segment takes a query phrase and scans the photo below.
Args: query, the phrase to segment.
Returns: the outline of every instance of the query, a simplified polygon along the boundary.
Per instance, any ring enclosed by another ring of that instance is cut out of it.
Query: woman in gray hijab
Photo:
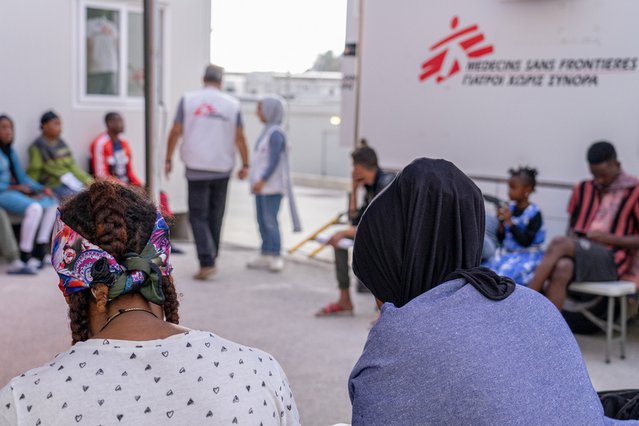
[[[281,255],[281,239],[279,227],[278,216],[281,201],[284,195],[288,195],[295,232],[299,232],[301,228],[296,208],[291,185],[288,149],[285,132],[281,126],[284,119],[285,105],[283,99],[278,96],[266,96],[258,103],[257,114],[264,127],[258,139],[252,156],[249,179],[252,193],[255,194],[257,219],[262,243],[260,256],[248,262],[247,267],[252,268],[263,268],[275,272],[282,271],[284,264]]]
[[[353,271],[383,305],[379,320],[370,332],[362,355],[352,371],[349,382],[353,425],[584,425],[639,424],[636,420],[628,423],[607,418],[589,377],[576,341],[558,310],[543,296],[479,266],[484,232],[484,205],[481,192],[469,178],[450,162],[423,158],[414,161],[369,205],[359,225],[354,246]]]

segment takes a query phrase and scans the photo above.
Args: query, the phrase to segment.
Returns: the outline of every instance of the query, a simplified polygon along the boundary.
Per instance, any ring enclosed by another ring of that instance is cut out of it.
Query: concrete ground
[[[348,376],[364,345],[370,323],[375,317],[372,296],[354,293],[357,314],[351,318],[316,318],[312,315],[319,307],[335,298],[336,292],[330,250],[325,250],[320,261],[310,260],[300,253],[289,256],[285,270],[280,275],[245,269],[245,262],[255,254],[259,239],[254,219],[254,209],[246,183],[234,181],[231,187],[224,231],[224,245],[219,261],[219,273],[213,281],[204,283],[191,279],[197,264],[192,244],[184,242],[177,245],[186,250],[186,255],[173,257],[176,281],[181,297],[181,323],[192,328],[210,330],[224,337],[269,351],[280,361],[290,380],[304,424],[323,425],[350,421],[350,406],[347,390]],[[5,275],[3,264],[0,269],[0,386],[22,371],[43,364],[57,353],[66,349],[70,342],[65,303],[59,292],[55,275],[50,267],[35,277],[12,277]],[[617,345],[611,365],[604,363],[605,341],[603,335],[576,337],[583,352],[594,386],[598,390],[639,387],[639,328],[635,323],[630,329],[626,360],[619,360]],[[297,188],[298,201],[306,233],[327,221],[345,206],[346,199],[342,192],[333,190]],[[285,247],[290,247],[302,237],[292,234],[286,202],[282,210],[283,238]]]

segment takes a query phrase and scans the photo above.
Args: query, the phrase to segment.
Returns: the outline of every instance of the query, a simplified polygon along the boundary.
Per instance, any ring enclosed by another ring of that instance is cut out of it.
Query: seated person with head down
[[[0,207],[8,212],[22,217],[20,229],[19,258],[12,259],[12,263],[7,272],[11,274],[34,275],[37,269],[43,267],[43,259],[45,255],[45,246],[49,242],[56,215],[57,203],[51,190],[31,179],[25,172],[13,147],[14,133],[13,121],[6,115],[0,115]],[[13,232],[9,226],[10,235],[3,235],[2,239],[13,240]]]
[[[316,312],[316,316],[323,317],[342,315],[351,315],[355,312],[350,294],[350,276],[348,248],[340,247],[343,239],[354,239],[360,218],[370,203],[395,177],[394,173],[386,172],[379,167],[376,152],[363,141],[362,145],[352,152],[352,189],[349,204],[349,218],[351,222],[349,227],[333,234],[327,243],[334,247],[336,276],[339,290],[339,296],[337,301],[326,305]],[[356,203],[356,193],[359,188],[364,188],[365,194],[363,205],[358,209]],[[358,291],[362,292],[368,291],[358,282]]]
[[[207,331],[190,330],[179,325],[178,299],[172,275],[168,226],[153,204],[135,188],[106,180],[97,182],[65,203],[61,208],[56,223],[52,245],[52,263],[59,277],[58,285],[69,307],[72,347],[44,365],[12,379],[0,392],[0,424],[48,424],[63,425],[88,424],[160,424],[191,425],[207,423],[229,424],[299,425],[299,415],[286,377],[279,363],[267,353],[225,339]]]
[[[632,254],[639,245],[639,179],[623,172],[614,146],[608,142],[603,141],[592,144],[587,153],[587,159],[593,179],[584,181],[576,185],[568,206],[569,227],[567,236],[554,238],[551,242],[528,287],[537,291],[542,291],[558,309],[562,309],[569,284],[574,281],[581,282],[613,281],[629,272],[632,262]]]
[[[92,173],[97,178],[110,178],[122,183],[137,186],[142,186],[142,183],[133,170],[132,156],[129,142],[121,135],[124,130],[124,121],[121,115],[116,112],[110,112],[105,115],[105,122],[107,129],[95,138],[90,145],[90,153]]]
[[[32,144],[29,149],[29,164],[27,172],[30,177],[52,189],[55,194],[60,200],[80,192],[87,185],[92,182],[92,177],[77,165],[70,149],[60,137],[62,129],[61,120],[53,111],[48,111],[41,116],[41,126],[42,134]]]
[[[603,408],[589,378],[579,347],[558,310],[542,295],[479,266],[484,236],[484,204],[481,192],[470,179],[450,162],[423,158],[414,161],[372,202],[359,223],[353,254],[353,270],[381,304],[380,318],[370,332],[365,347],[350,376],[349,383],[353,425],[550,425],[606,425],[622,423],[605,417]]]

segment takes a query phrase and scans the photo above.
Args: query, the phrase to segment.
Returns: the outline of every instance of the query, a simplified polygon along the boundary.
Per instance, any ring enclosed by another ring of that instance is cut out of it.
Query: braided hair
[[[95,182],[85,191],[68,200],[60,209],[62,220],[87,239],[112,255],[119,263],[123,262],[126,253],[140,253],[144,248],[153,230],[156,216],[156,209],[154,205],[142,191],[116,183],[104,180]],[[75,293],[69,296],[69,316],[73,344],[90,339],[89,318],[89,307],[91,303],[96,303],[98,312],[106,312],[108,288],[105,284],[99,283],[92,287],[92,292],[84,291]],[[179,324],[179,303],[172,277],[162,277],[162,285],[166,300],[163,306],[166,322]]]
[[[537,183],[536,178],[538,174],[537,169],[526,166],[524,167],[521,166],[516,169],[512,168],[508,170],[510,177],[517,177],[521,179],[525,185],[530,186],[532,191],[534,191]]]

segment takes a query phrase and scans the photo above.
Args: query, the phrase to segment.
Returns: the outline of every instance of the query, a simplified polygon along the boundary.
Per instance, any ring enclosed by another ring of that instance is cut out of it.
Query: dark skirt
[[[618,279],[617,269],[615,264],[613,252],[605,246],[586,239],[578,239],[575,243],[574,248],[575,252],[574,259],[575,263],[574,280],[580,282],[613,281]]]

